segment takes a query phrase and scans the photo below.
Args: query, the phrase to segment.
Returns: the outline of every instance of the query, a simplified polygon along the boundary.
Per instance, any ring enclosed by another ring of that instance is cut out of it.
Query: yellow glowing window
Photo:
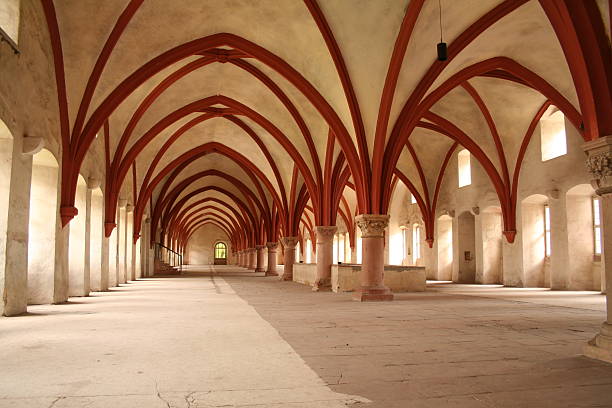
[[[412,194],[410,195],[411,199],[411,204],[416,204],[417,202],[417,201],[414,195]]]
[[[565,126],[565,118],[562,112],[555,107],[551,107],[540,121],[541,135],[541,151],[542,161],[546,161],[566,154],[567,150]]]
[[[593,203],[593,219],[594,241],[594,255],[601,255],[602,248],[601,247],[601,229],[600,206],[600,198],[594,197],[592,201]]]
[[[471,184],[471,175],[470,152],[465,149],[458,152],[458,165],[459,183],[459,187],[467,186]]]
[[[227,256],[227,248],[225,244],[221,242],[220,242],[215,245],[214,252],[214,257],[218,259],[225,259]]]

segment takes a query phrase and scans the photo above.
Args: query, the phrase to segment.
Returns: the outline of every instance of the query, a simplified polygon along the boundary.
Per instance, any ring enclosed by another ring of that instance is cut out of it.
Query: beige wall
[[[210,264],[214,264],[214,254],[213,250],[215,243],[221,241],[227,244],[228,248],[228,264],[230,260],[231,246],[227,234],[218,227],[210,224],[206,224],[195,231],[188,243],[186,249],[185,264],[195,265]]]

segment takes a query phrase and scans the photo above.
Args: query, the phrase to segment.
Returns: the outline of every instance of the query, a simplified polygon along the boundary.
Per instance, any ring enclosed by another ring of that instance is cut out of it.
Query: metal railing
[[[178,267],[180,272],[182,272],[183,256],[182,254],[171,249],[160,243],[155,243],[155,259],[163,262],[173,267]]]

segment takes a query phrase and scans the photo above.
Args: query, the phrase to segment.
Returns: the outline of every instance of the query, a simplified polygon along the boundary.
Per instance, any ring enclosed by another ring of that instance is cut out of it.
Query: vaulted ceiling
[[[550,22],[556,6],[548,0],[441,0],[443,40],[449,44],[449,61],[436,61],[436,45],[440,40],[438,0],[259,0],[255,1],[187,0],[65,0],[43,2],[56,52],[62,51],[66,96],[65,124],[76,164],[83,159],[97,133],[107,146],[107,232],[113,228],[116,200],[123,196],[136,205],[136,217],[152,216],[154,225],[184,238],[199,219],[218,224],[240,246],[297,234],[305,224],[330,225],[339,219],[351,221],[356,212],[385,212],[396,177],[410,186],[424,212],[435,211],[436,191],[449,156],[459,145],[469,148],[479,161],[490,161],[487,171],[499,178],[499,189],[512,190],[511,179],[520,160],[520,148],[535,117],[545,104],[554,103],[583,133],[580,98],[555,25]],[[63,194],[63,206],[70,202],[70,192]]]

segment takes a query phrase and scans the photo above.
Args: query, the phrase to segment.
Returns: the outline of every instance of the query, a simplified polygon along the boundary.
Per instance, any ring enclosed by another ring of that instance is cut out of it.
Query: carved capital
[[[266,245],[256,245],[255,247],[257,251],[260,251],[264,249],[265,247],[266,249]]]
[[[93,190],[99,188],[101,184],[101,182],[99,179],[91,177],[88,177],[87,182],[87,188],[91,190]]]
[[[128,203],[127,205],[126,203],[126,212],[130,213],[131,212],[132,212],[134,208],[133,205]]]
[[[591,183],[598,195],[612,194],[612,136],[606,136],[587,143],[583,147],[587,155],[586,165],[588,171],[592,177]]]
[[[315,227],[316,231],[316,234],[317,244],[322,244],[328,242],[332,240],[337,230],[337,226],[317,226]]]
[[[118,207],[121,208],[125,208],[127,204],[127,199],[123,198],[119,198],[118,203]]]
[[[23,155],[30,155],[32,156],[37,153],[41,151],[45,146],[45,140],[41,137],[26,136],[23,138],[22,151]]]
[[[384,237],[384,232],[389,223],[389,215],[373,214],[362,214],[355,217],[355,220],[362,233],[362,238],[380,237]]]
[[[298,237],[285,237],[281,238],[282,245],[287,249],[294,249],[298,242]]]
[[[474,215],[479,215],[480,213],[480,208],[477,206],[471,208],[471,213]]]
[[[267,241],[266,246],[268,249],[268,251],[275,251],[277,249],[278,243],[276,242],[268,242]]]

